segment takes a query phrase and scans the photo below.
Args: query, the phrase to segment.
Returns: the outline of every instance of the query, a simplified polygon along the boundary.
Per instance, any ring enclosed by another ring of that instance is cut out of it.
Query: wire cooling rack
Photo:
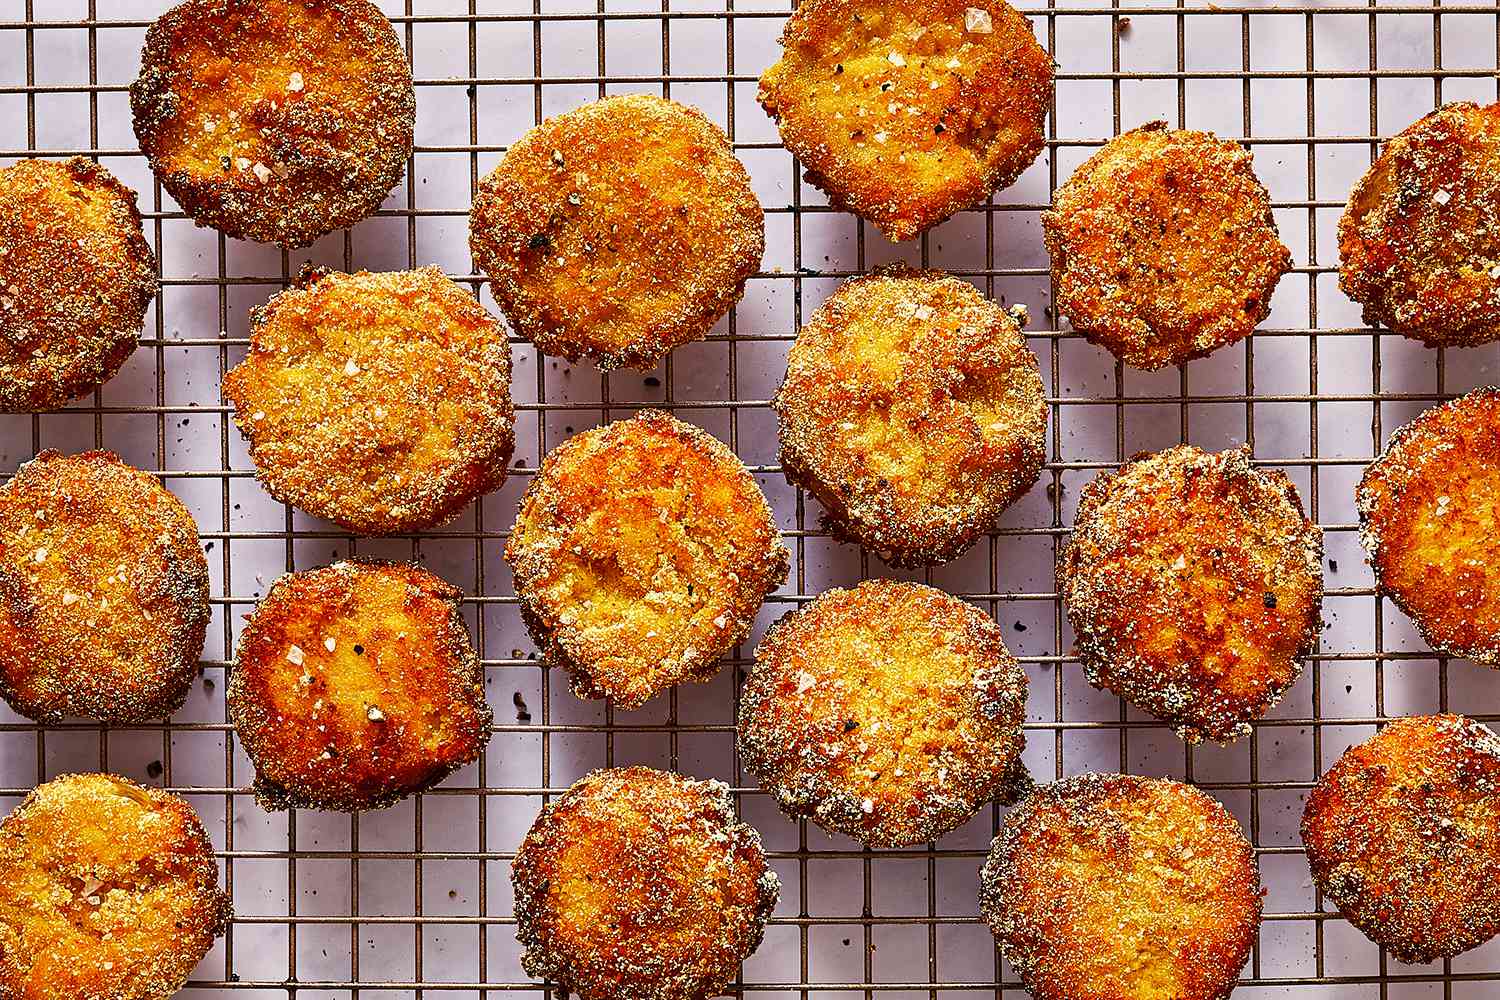
[[[933,847],[873,852],[784,818],[740,773],[731,732],[747,645],[711,684],[684,688],[630,714],[574,699],[559,674],[536,663],[499,553],[519,495],[543,455],[568,435],[648,404],[665,405],[733,445],[767,491],[795,558],[789,584],[767,602],[756,630],[827,587],[889,570],[821,532],[814,502],[786,486],[775,464],[774,424],[767,407],[798,324],[842,279],[894,258],[955,271],[1006,304],[1025,303],[1050,399],[1049,460],[1039,484],[976,549],[952,564],[913,576],[972,599],[1000,621],[1031,679],[1026,760],[1038,778],[1108,769],[1191,778],[1227,803],[1254,840],[1268,891],[1265,921],[1238,996],[1500,997],[1500,941],[1444,963],[1396,964],[1324,906],[1310,882],[1295,830],[1310,782],[1382,718],[1445,708],[1500,719],[1500,678],[1469,663],[1432,658],[1401,614],[1375,595],[1354,534],[1353,484],[1392,428],[1436,401],[1492,379],[1497,350],[1430,351],[1366,328],[1336,285],[1335,224],[1348,191],[1386,137],[1445,99],[1495,100],[1500,24],[1495,5],[1033,1],[1022,6],[1060,67],[1046,153],[1018,184],[909,245],[894,247],[807,187],[754,100],[757,74],[773,59],[788,0],[387,0],[383,5],[412,56],[419,104],[416,151],[406,178],[376,217],[296,254],[230,241],[190,223],[153,180],[130,130],[127,97],[145,26],[169,4],[147,0],[0,0],[0,157],[94,155],[138,191],[163,278],[140,350],[102,392],[55,415],[0,417],[0,463],[7,472],[41,448],[107,447],[159,475],[195,511],[213,572],[214,615],[202,678],[187,706],[165,725],[40,727],[0,709],[0,807],[60,771],[107,769],[186,794],[209,826],[238,915],[184,995],[202,997],[537,997],[517,961],[507,866],[541,803],[596,765],[646,763],[729,781],[746,818],[761,830],[785,889],[766,939],[733,990],[739,996],[970,998],[1022,994],[976,914],[976,872],[1002,811],[992,807]],[[341,268],[393,269],[435,263],[479,291],[465,243],[472,187],[527,126],[584,101],[623,91],[659,92],[702,107],[729,132],[767,211],[767,256],[741,304],[705,343],[681,347],[656,373],[603,376],[515,345],[519,447],[509,483],[448,527],[417,538],[358,540],[274,503],[260,489],[218,391],[220,375],[244,353],[247,310],[284,285],[305,259]],[[1228,748],[1187,749],[1161,725],[1088,686],[1075,660],[1050,570],[1083,483],[1134,452],[1184,441],[1215,450],[1248,442],[1258,463],[1287,470],[1328,537],[1326,630],[1302,680],[1252,736]],[[224,720],[225,672],[241,618],[277,575],[351,553],[418,559],[471,594],[465,608],[500,725],[486,756],[433,791],[382,813],[266,815],[248,794],[250,771]],[[1256,337],[1177,370],[1149,375],[1125,369],[1055,323],[1037,217],[1058,183],[1108,136],[1155,117],[1247,141],[1295,261]]]

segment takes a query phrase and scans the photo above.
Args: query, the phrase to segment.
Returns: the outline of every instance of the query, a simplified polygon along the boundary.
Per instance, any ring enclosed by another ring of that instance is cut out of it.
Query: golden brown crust
[[[462,592],[418,566],[397,563],[341,561],[330,566],[281,576],[249,617],[242,631],[228,690],[228,710],[245,750],[256,767],[255,794],[264,809],[307,808],[349,811],[384,808],[410,794],[427,789],[479,756],[491,733],[492,713],[485,700],[483,673],[458,607]]]
[[[1339,225],[1340,289],[1363,306],[1364,319],[1431,346],[1472,346],[1500,339],[1500,234],[1492,222],[1500,210],[1500,103],[1483,106],[1460,101],[1441,106],[1390,140],[1353,191]]]
[[[273,497],[359,533],[378,535],[422,530],[449,519],[467,504],[503,483],[514,444],[510,354],[504,328],[471,296],[433,267],[414,271],[347,274],[315,270],[252,313],[250,352],[223,380],[223,394],[235,407],[237,424],[248,439],[259,477]]]
[[[592,771],[573,785],[563,796],[545,806],[522,843],[512,868],[518,936],[524,949],[522,964],[529,975],[550,980],[584,1000],[706,1000],[719,995],[736,977],[738,965],[757,948],[779,894],[779,880],[766,864],[759,833],[737,820],[728,787],[719,781],[698,781],[644,767]]]
[[[1175,726],[1182,739],[1227,742],[1243,736],[1299,677],[1302,659],[1312,651],[1319,630],[1322,589],[1322,532],[1305,517],[1295,488],[1282,472],[1253,469],[1246,449],[1210,454],[1189,445],[1138,457],[1115,473],[1102,473],[1081,495],[1072,539],[1059,557],[1058,582],[1076,638],[1078,654],[1091,683],[1116,693]]]
[[[1046,410],[1039,367],[1013,318],[966,282],[935,272],[895,269],[849,281],[822,305],[799,332],[790,353],[787,374],[772,404],[780,430],[780,460],[789,480],[810,490],[824,507],[834,533],[867,546],[893,564],[913,566],[946,561],[961,553],[1037,480],[1045,455]]]
[[[1410,616],[1425,640],[1436,650],[1500,670],[1500,579],[1494,575],[1500,564],[1500,445],[1495,432],[1500,423],[1500,389],[1485,387],[1426,411],[1394,433],[1384,453],[1366,469],[1356,492],[1362,539],[1379,588]]]
[[[161,184],[195,221],[234,237],[301,248],[333,230],[350,226],[374,212],[399,180],[412,152],[416,101],[409,64],[389,20],[368,0],[186,0],[162,15],[147,31],[140,74],[129,91],[135,132]]]
[[[787,20],[782,37],[784,56],[761,76],[758,100],[778,124],[784,145],[807,167],[807,179],[827,192],[833,204],[870,220],[891,240],[907,240],[1015,181],[1045,147],[1043,126],[1053,95],[1053,62],[1036,40],[1028,20],[1002,0],[804,0]]]
[[[176,993],[225,929],[230,916],[229,898],[218,886],[219,874],[211,843],[191,806],[183,798],[109,774],[62,775],[38,787],[0,825],[0,997],[4,1000],[164,1000]]]
[[[1085,774],[1039,788],[1009,815],[981,873],[980,904],[1002,952],[1036,1000],[1221,1000],[1230,994],[1250,953],[1260,923],[1262,894],[1254,853],[1237,822],[1222,805],[1198,789],[1173,780],[1122,775]]]
[[[1053,209],[1042,215],[1058,310],[1091,342],[1102,345],[1126,363],[1147,370],[1177,365],[1247,337],[1269,313],[1272,292],[1292,264],[1290,252],[1280,241],[1267,192],[1253,172],[1251,154],[1240,145],[1200,131],[1170,129],[1159,120],[1116,137],[1083,164],[1057,192]]]
[[[636,708],[674,683],[712,679],[721,656],[746,639],[765,596],[786,580],[790,555],[780,544],[768,503],[750,474],[725,444],[660,410],[643,410],[632,417],[578,435],[549,453],[523,499],[504,555],[511,566],[522,616],[546,660],[567,670],[580,698],[611,697],[618,708]]]
[[[180,708],[196,673],[210,613],[208,569],[192,514],[155,477],[127,465],[109,451],[90,451],[69,457],[48,449],[23,465],[0,491],[0,695],[19,713],[48,724],[70,715],[110,723],[142,722],[167,717]]]
[[[622,367],[650,370],[676,346],[702,338],[742,295],[745,282],[759,267],[764,247],[764,219],[747,174],[722,131],[697,109],[646,94],[606,98],[544,121],[513,144],[476,193],[470,221],[470,248],[511,325],[542,351],[575,360],[588,356],[606,370]]]
[[[1020,772],[1027,678],[1005,646],[999,626],[971,605],[925,585],[870,579],[852,590],[832,589],[774,625],[756,650],[756,660],[744,687],[739,719],[738,753],[789,816],[811,818],[824,828],[850,835],[873,847],[905,846],[934,840],[969,820],[983,804],[1010,791]]]
[[[1351,747],[1317,783],[1307,797],[1301,834],[1316,885],[1351,923],[1403,963],[1425,962],[1456,955],[1482,944],[1500,932],[1500,737],[1476,722],[1454,714],[1397,719],[1365,743]]]
[[[157,290],[157,260],[145,239],[135,193],[93,160],[77,157],[61,162],[26,159],[0,170],[0,412],[51,411],[95,389],[115,375],[136,346],[145,313]]]

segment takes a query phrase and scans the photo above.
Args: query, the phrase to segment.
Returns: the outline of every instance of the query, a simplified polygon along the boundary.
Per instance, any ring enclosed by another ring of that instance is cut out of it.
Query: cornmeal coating
[[[180,989],[226,927],[231,916],[229,896],[221,890],[213,848],[194,809],[181,797],[110,774],[67,774],[38,786],[0,825],[0,996],[8,1000],[166,1000]]]
[[[1426,411],[1394,433],[1384,453],[1367,468],[1355,493],[1363,543],[1379,589],[1408,614],[1432,649],[1500,670],[1500,445],[1494,430],[1500,423],[1500,389],[1485,387]]]
[[[180,708],[196,675],[210,615],[208,569],[194,519],[184,505],[153,476],[125,464],[115,453],[99,450],[69,456],[48,449],[22,465],[0,491],[0,695],[20,714],[50,725],[69,715],[106,723],[137,723],[166,718]]]
[[[521,962],[528,975],[549,980],[583,1000],[707,1000],[720,995],[736,979],[739,964],[757,948],[780,891],[779,879],[766,863],[759,833],[737,820],[728,786],[637,766],[593,771],[544,807],[521,845],[511,868],[518,938],[524,949]]]
[[[1302,658],[1312,653],[1321,623],[1322,531],[1307,519],[1294,486],[1281,471],[1254,469],[1245,448],[1214,454],[1186,445],[1137,457],[1115,473],[1103,472],[1081,494],[1073,536],[1059,557],[1058,581],[1083,667],[1091,683],[1110,690],[1170,724],[1189,743],[1207,739],[1225,743],[1243,736],[1300,676]]]
[[[1433,111],[1390,140],[1353,191],[1339,225],[1340,288],[1363,307],[1364,320],[1432,346],[1472,346],[1500,339],[1500,234],[1492,222],[1500,211],[1500,104],[1480,105],[1456,101]]]
[[[710,680],[719,670],[719,658],[746,639],[765,597],[786,580],[790,555],[780,543],[769,505],[750,473],[728,448],[712,436],[659,410],[644,410],[630,418],[584,432],[558,446],[546,458],[521,503],[506,550],[523,619],[547,662],[565,669],[579,698],[612,698],[617,708],[634,709],[675,683]]]
[[[1053,209],[1042,214],[1058,312],[1092,343],[1101,345],[1130,366],[1148,370],[1181,364],[1247,337],[1270,312],[1272,292],[1292,264],[1290,251],[1280,242],[1267,191],[1253,172],[1251,155],[1243,146],[1200,131],[1171,129],[1158,120],[1118,136],[1089,158],[1056,193]]]
[[[588,356],[606,371],[622,367],[650,370],[674,347],[703,338],[742,296],[746,280],[759,269],[764,248],[764,218],[744,167],[735,157],[726,135],[698,109],[652,95],[609,97],[546,120],[520,138],[479,186],[470,217],[470,249],[512,327],[544,352],[575,360]]]
[[[135,133],[160,182],[190,217],[231,237],[302,248],[333,230],[351,226],[373,213],[399,181],[413,148],[416,101],[408,60],[389,21],[370,0],[186,0],[159,17],[146,32],[140,74],[129,90]]]
[[[1351,923],[1401,962],[1415,963],[1450,957],[1481,945],[1500,932],[1500,737],[1481,724],[1455,714],[1403,718],[1392,722],[1366,742],[1352,747],[1320,778],[1307,798],[1301,832],[1315,884]]]
[[[790,481],[807,489],[821,502],[833,533],[866,546],[896,565],[915,566],[945,561],[962,553],[1035,483],[1045,456],[1046,409],[1039,366],[1013,317],[966,282],[939,273],[894,269],[855,279],[834,292],[800,331],[789,355],[787,374],[773,402],[781,439],[780,461]]]
[[[514,445],[510,352],[504,328],[473,297],[433,267],[413,271],[349,274],[314,270],[251,314],[250,353],[223,378],[223,396],[235,406],[237,424],[248,439],[259,478],[274,497],[358,533],[375,535],[420,531],[453,518],[462,508],[503,483]]]
[[[1026,772],[1020,762],[1028,678],[1006,647],[998,624],[966,602],[925,585],[872,579],[851,590],[833,589],[776,623],[756,649],[756,661],[744,686],[738,723],[738,755],[790,817],[812,819],[826,829],[847,834],[872,847],[906,846],[935,840],[969,820],[988,801],[1015,791]]]
[[[1009,815],[981,872],[980,906],[1001,950],[1035,1000],[1221,1000],[1231,993],[1250,954],[1261,919],[1261,891],[1254,853],[1237,822],[1219,802],[1192,786],[1168,779],[1112,774],[1084,774],[1039,788]]]
[[[808,0],[797,5],[782,32],[783,57],[761,75],[758,100],[779,126],[783,143],[806,168],[806,179],[827,193],[832,204],[871,221],[892,241],[907,240],[1014,182],[1045,148],[1044,122],[1054,93],[1052,60],[1035,39],[1030,21],[1002,0]]]
[[[428,789],[480,755],[491,734],[492,713],[485,700],[483,672],[459,609],[460,590],[413,564],[341,561],[324,568],[288,574],[278,579],[249,617],[242,631],[228,688],[228,713],[257,772],[253,791],[264,809],[307,808],[349,811],[384,808],[413,793]]]
[[[137,346],[144,315],[157,290],[157,261],[143,234],[136,193],[91,159],[76,156],[63,162],[25,159],[0,170],[0,412],[50,411],[92,391],[114,376]]]

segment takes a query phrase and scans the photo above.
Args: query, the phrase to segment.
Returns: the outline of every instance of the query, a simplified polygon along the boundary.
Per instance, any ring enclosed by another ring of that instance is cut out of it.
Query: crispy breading
[[[806,179],[826,192],[832,204],[870,220],[891,240],[907,240],[1014,182],[1045,148],[1044,123],[1053,95],[1053,66],[1026,18],[1002,0],[804,0],[786,22],[781,40],[785,54],[761,75],[758,100],[778,124],[784,145],[807,167]]]
[[[1041,787],[1009,815],[981,872],[980,905],[1001,951],[1036,1000],[1221,1000],[1231,993],[1248,958],[1260,923],[1262,894],[1254,852],[1237,822],[1219,802],[1192,786],[1168,779],[1109,774],[1084,774]]]
[[[1393,433],[1384,453],[1367,468],[1355,493],[1363,543],[1379,589],[1411,617],[1422,636],[1436,650],[1500,670],[1500,523],[1500,446],[1494,431],[1500,424],[1500,389],[1485,387],[1427,411]]]
[[[1026,780],[1021,758],[1027,682],[1025,673],[1006,647],[999,626],[973,606],[933,588],[913,583],[870,579],[852,590],[830,589],[806,607],[779,620],[761,642],[743,692],[738,723],[738,753],[789,816],[810,818],[826,829],[847,834],[873,847],[905,846],[935,840],[969,820],[986,801],[1014,794]]]
[[[108,723],[134,723],[165,718],[181,707],[196,673],[210,615],[208,568],[192,514],[155,477],[127,465],[109,451],[90,451],[69,457],[48,449],[23,465],[0,490],[0,695],[19,713],[48,724],[72,715]]]
[[[1404,718],[1392,722],[1367,742],[1351,747],[1320,779],[1307,797],[1301,832],[1315,884],[1351,923],[1401,962],[1416,963],[1454,956],[1482,944],[1500,932],[1500,737],[1481,724],[1455,714]]]
[[[8,1000],[165,1000],[177,992],[226,927],[230,917],[230,898],[218,887],[219,873],[211,844],[194,809],[180,797],[109,774],[71,774],[58,777],[36,788],[0,825],[0,996]]]
[[[223,380],[223,394],[235,407],[237,424],[248,439],[259,478],[276,498],[365,535],[423,530],[453,517],[461,508],[503,483],[514,444],[510,353],[504,327],[471,296],[433,267],[420,270],[374,274],[314,271],[252,313],[250,352]]]
[[[544,352],[575,360],[588,356],[606,370],[623,367],[651,370],[673,348],[701,338],[741,298],[746,280],[759,268],[764,247],[764,218],[748,177],[723,132],[699,110],[648,94],[605,98],[547,120],[521,137],[479,186],[470,217],[470,247],[478,267],[489,277],[494,296],[514,328]]]
[[[830,528],[840,536],[865,545],[893,564],[914,566],[945,561],[960,554],[1036,481],[1045,456],[1046,409],[1039,367],[1014,318],[966,282],[938,273],[894,269],[848,281],[801,328],[789,355],[787,375],[773,401],[781,439],[780,461],[789,480],[810,490],[826,510]]]
[[[256,768],[255,794],[264,809],[307,808],[350,811],[384,808],[406,796],[437,784],[458,768],[478,758],[491,733],[492,713],[485,700],[483,672],[459,609],[461,591],[416,565],[342,560],[330,566],[281,576],[258,604],[242,629],[228,690],[228,711],[244,748]]]
[[[160,182],[189,216],[230,236],[299,248],[334,230],[350,226],[374,212],[399,181],[413,149],[416,102],[409,62],[389,21],[370,0],[186,0],[159,17],[146,32],[140,74],[129,90],[135,133]]]
[[[61,162],[25,159],[0,170],[0,412],[51,411],[95,389],[116,374],[137,345],[145,311],[157,292],[157,261],[143,234],[136,193],[91,159],[76,157]]]
[[[1500,339],[1500,230],[1493,221],[1500,212],[1500,103],[1483,106],[1457,101],[1433,111],[1390,140],[1352,192],[1339,225],[1340,287],[1350,298],[1363,304],[1364,319],[1431,346],[1472,346]]]
[[[780,891],[779,879],[766,863],[759,833],[737,820],[728,787],[718,780],[699,781],[640,766],[591,772],[543,809],[517,851],[512,870],[518,936],[524,951],[520,961],[529,975],[550,980],[584,1000],[706,1000],[719,995],[735,980],[739,964],[757,948]]]
[[[1292,264],[1290,251],[1280,242],[1267,191],[1253,172],[1251,155],[1243,146],[1200,131],[1171,129],[1158,120],[1114,138],[1087,161],[1057,191],[1053,209],[1042,214],[1058,312],[1092,343],[1102,345],[1128,365],[1148,370],[1181,364],[1247,337],[1269,313],[1273,291]]]
[[[1091,683],[1110,690],[1174,726],[1183,740],[1228,742],[1243,736],[1300,676],[1302,658],[1311,653],[1319,631],[1322,590],[1322,531],[1307,519],[1294,486],[1282,471],[1253,469],[1245,448],[1211,454],[1187,445],[1138,456],[1115,473],[1103,473],[1082,491],[1072,538],[1059,557],[1058,583],[1075,636],[1079,658]]]
[[[789,564],[764,495],[738,458],[714,437],[659,410],[643,410],[634,416],[579,435],[558,446],[546,458],[522,501],[504,556],[511,565],[523,619],[547,662],[565,669],[579,698],[612,698],[617,707],[631,709],[676,683],[710,680],[719,670],[719,658],[746,639],[765,596],[785,581]]]

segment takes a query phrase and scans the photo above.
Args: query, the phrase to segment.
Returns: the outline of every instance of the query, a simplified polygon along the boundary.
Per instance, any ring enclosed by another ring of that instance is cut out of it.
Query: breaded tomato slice
[[[370,0],[186,0],[159,17],[147,31],[139,76],[129,90],[135,133],[160,182],[190,217],[231,237],[301,248],[333,230],[351,226],[376,210],[401,177],[413,147],[416,100],[408,60],[389,21]]]
[[[180,797],[109,774],[71,774],[58,777],[36,788],[0,825],[0,996],[10,1000],[166,1000],[179,990],[231,918],[229,898],[218,886],[219,874],[211,844],[194,809]]]
[[[1168,779],[1112,774],[1084,774],[1039,788],[1008,816],[981,872],[980,906],[1001,950],[1035,1000],[1222,1000],[1231,993],[1250,954],[1261,919],[1261,892],[1254,852],[1237,822],[1219,802],[1192,786]]]
[[[1269,312],[1272,293],[1293,259],[1279,238],[1267,191],[1253,172],[1251,154],[1240,145],[1201,131],[1171,129],[1159,120],[1116,137],[1083,164],[1057,192],[1053,209],[1042,215],[1054,286],[1056,310],[1079,332],[1133,367],[1149,370],[1181,364],[1249,336]]]
[[[1500,426],[1500,389],[1486,387],[1426,411],[1394,433],[1384,453],[1367,468],[1355,493],[1363,542],[1379,588],[1411,617],[1422,636],[1436,650],[1500,670],[1500,446],[1495,429]]]
[[[922,565],[953,559],[995,524],[1001,513],[1035,483],[1045,456],[1046,409],[1040,372],[1015,319],[964,281],[934,272],[891,270],[846,282],[802,327],[790,352],[787,374],[772,404],[778,418],[781,462],[789,480],[808,489],[820,501],[835,534],[863,544],[896,565]]]
[[[237,424],[248,439],[258,476],[274,497],[358,533],[377,535],[422,530],[452,518],[461,508],[503,483],[514,444],[510,354],[504,327],[469,294],[433,267],[377,274],[314,271],[252,313],[249,354],[223,378],[223,394],[235,407]]]
[[[520,846],[512,868],[518,938],[523,948],[522,965],[529,975],[550,980],[582,1000],[708,1000],[721,994],[736,977],[739,964],[757,948],[779,895],[779,879],[767,866],[758,832],[737,820],[728,787],[719,781],[699,781],[640,766],[591,772],[543,809]]]
[[[210,615],[208,568],[192,514],[154,476],[126,465],[110,451],[91,451],[69,457],[48,449],[23,465],[0,490],[0,694],[18,713],[48,724],[70,715],[107,723],[135,723],[165,718],[180,708],[196,674]]]
[[[718,671],[720,657],[745,640],[766,595],[786,580],[790,554],[781,546],[768,503],[750,473],[725,445],[701,430],[658,410],[644,410],[633,417],[582,433],[558,446],[546,458],[522,501],[506,550],[523,619],[547,662],[565,669],[579,698],[612,698],[618,708],[634,709],[675,683],[710,680]]]
[[[305,808],[351,811],[384,808],[410,794],[428,789],[480,755],[491,733],[492,713],[485,700],[483,673],[458,607],[462,592],[418,566],[405,564],[341,561],[325,568],[287,574],[278,580],[248,618],[241,633],[228,690],[228,713],[257,772],[253,790],[266,809]]]
[[[1213,454],[1186,445],[1135,458],[1115,473],[1103,473],[1082,491],[1072,538],[1059,558],[1058,582],[1084,670],[1092,684],[1110,690],[1174,726],[1183,740],[1228,742],[1243,736],[1300,676],[1302,658],[1312,652],[1321,623],[1323,533],[1306,518],[1294,486],[1282,472],[1254,469],[1245,448]]]
[[[1353,191],[1339,225],[1340,288],[1363,307],[1365,323],[1381,323],[1397,333],[1432,346],[1472,346],[1500,339],[1500,234],[1493,222],[1500,209],[1500,103],[1483,106],[1457,101],[1430,113],[1389,141]]]
[[[782,34],[783,58],[762,74],[757,99],[778,124],[784,144],[807,168],[807,179],[827,193],[832,204],[868,219],[893,241],[907,240],[1014,182],[1045,147],[1043,126],[1053,95],[1053,61],[1035,39],[1030,22],[1003,0],[808,0],[797,5]]]
[[[738,752],[744,763],[792,818],[810,818],[828,830],[844,833],[874,847],[905,846],[934,840],[969,820],[984,803],[1010,792],[1025,773],[1021,761],[1027,678],[1006,647],[999,626],[973,606],[926,585],[871,579],[852,590],[834,589],[776,623],[760,644],[742,695],[738,724]]]
[[[156,257],[144,238],[136,193],[91,159],[77,157],[61,162],[27,159],[0,170],[0,412],[51,411],[95,389],[116,374],[137,345],[146,309],[158,290]]]
[[[1406,717],[1392,722],[1366,742],[1352,747],[1319,779],[1307,799],[1300,830],[1315,884],[1351,923],[1401,962],[1415,963],[1450,957],[1479,946],[1500,932],[1500,739],[1488,728],[1460,715]]]
[[[546,120],[516,141],[479,187],[470,216],[470,248],[511,325],[544,352],[575,360],[586,356],[606,370],[622,367],[650,370],[673,348],[701,338],[741,298],[746,280],[759,268],[764,247],[764,219],[748,177],[723,132],[698,109],[650,95],[609,97]]]

